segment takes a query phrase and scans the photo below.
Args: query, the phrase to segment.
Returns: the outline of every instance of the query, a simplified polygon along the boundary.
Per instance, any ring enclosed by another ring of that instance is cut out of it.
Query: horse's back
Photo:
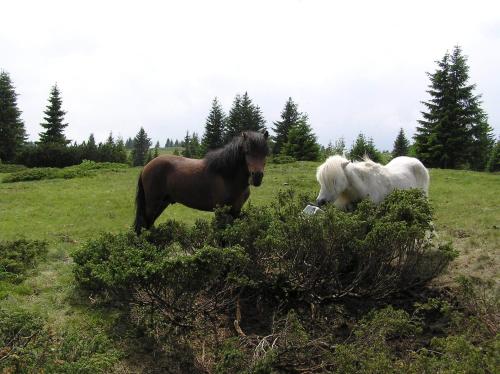
[[[395,187],[404,189],[411,188],[420,188],[427,193],[429,184],[429,173],[421,161],[416,158],[405,156],[401,156],[393,159],[385,166],[387,170],[389,170],[393,178],[393,182],[395,183]]]
[[[218,203],[223,206],[225,193],[224,184],[222,178],[213,174],[207,169],[206,162],[202,159],[193,159],[171,155],[157,157],[144,168],[144,177],[149,179],[150,191],[157,191],[172,203],[180,203],[189,207],[201,210],[212,210]]]

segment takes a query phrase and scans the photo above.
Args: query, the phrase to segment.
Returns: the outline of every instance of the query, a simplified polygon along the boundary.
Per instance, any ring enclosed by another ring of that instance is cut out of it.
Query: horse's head
[[[321,206],[329,202],[334,202],[338,198],[340,194],[348,188],[349,183],[346,175],[345,170],[350,161],[340,156],[336,155],[328,158],[323,164],[318,167],[316,175],[317,180],[320,185],[320,191],[316,201],[317,206]]]
[[[269,150],[267,142],[268,136],[268,132],[266,131],[262,132],[246,131],[241,134],[243,141],[243,149],[245,156],[245,160],[249,174],[250,183],[255,186],[259,186],[262,182],[266,160]]]

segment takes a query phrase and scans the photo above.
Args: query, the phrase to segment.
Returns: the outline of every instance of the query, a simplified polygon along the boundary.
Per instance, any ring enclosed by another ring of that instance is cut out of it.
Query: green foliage
[[[89,242],[74,255],[76,282],[98,302],[110,302],[135,316],[135,320],[159,346],[170,345],[174,336],[180,341],[198,341],[201,330],[203,340],[218,341],[217,329],[232,329],[234,312],[260,303],[267,311],[248,312],[265,321],[276,315],[270,335],[247,343],[256,349],[254,356],[235,339],[208,349],[217,359],[215,372],[264,372],[293,363],[317,364],[317,358],[331,359],[331,353],[324,357],[305,324],[303,312],[295,312],[293,305],[327,305],[332,301],[355,297],[364,300],[387,299],[389,295],[423,284],[440,273],[454,256],[450,247],[437,247],[429,239],[432,215],[426,199],[421,190],[394,191],[383,204],[376,206],[367,201],[362,202],[354,213],[344,213],[330,206],[325,213],[311,216],[301,213],[307,197],[296,198],[291,191],[281,192],[272,206],[259,207],[249,206],[239,219],[227,215],[227,207],[219,209],[211,222],[200,220],[192,227],[170,220],[139,237],[132,233],[106,234]],[[384,344],[396,337],[410,335],[419,331],[413,320],[408,321],[406,312],[389,310],[384,314],[366,317],[372,322],[361,322],[355,336],[362,340],[370,339],[375,344]],[[366,345],[369,368],[388,368],[391,362],[387,348],[373,349]],[[362,350],[357,342],[350,350]]]
[[[185,328],[193,325],[199,313],[215,307],[210,303],[203,305],[197,304],[202,296],[207,297],[222,292],[220,286],[230,281],[248,262],[247,257],[242,249],[237,246],[218,248],[206,245],[193,252],[190,245],[181,246],[177,240],[191,240],[185,227],[178,226],[175,233],[182,235],[174,238],[169,230],[176,224],[168,223],[151,232],[149,237],[137,237],[132,233],[116,235],[106,234],[97,239],[86,244],[74,257],[76,265],[75,276],[78,283],[84,288],[100,293],[116,295],[121,302],[133,301],[159,309],[172,325]]]
[[[12,241],[0,241],[0,281],[5,280],[11,282],[19,282],[23,280],[26,272],[36,266],[40,260],[43,260],[47,254],[47,243],[42,241],[30,241],[23,239]]]
[[[409,152],[409,142],[404,133],[403,129],[401,128],[399,133],[395,140],[393,149],[392,153],[392,157],[405,156],[407,156]]]
[[[201,144],[202,150],[202,155],[206,154],[210,150],[216,149],[224,145],[225,135],[225,125],[226,117],[224,112],[216,97],[213,99],[211,110],[206,120],[205,127],[205,132],[203,136]]]
[[[5,162],[10,162],[14,161],[17,154],[20,150],[26,139],[26,134],[23,122],[21,118],[21,112],[17,106],[17,95],[8,73],[4,71],[0,71],[0,161]]]
[[[62,333],[57,333],[47,327],[45,319],[39,314],[23,310],[17,307],[6,307],[0,306],[0,369],[7,373],[13,372],[20,373],[44,372],[51,373],[106,373],[115,365],[120,357],[121,353],[112,347],[112,343],[104,333],[95,328],[88,328],[84,331],[79,331],[74,328],[70,328]]]
[[[0,173],[11,173],[23,170],[27,169],[25,165],[17,164],[8,164],[0,163]]]
[[[289,132],[292,127],[297,125],[299,121],[306,120],[306,118],[304,114],[298,111],[298,106],[290,97],[286,103],[284,108],[281,113],[281,120],[274,122],[274,126],[273,130],[275,134],[273,138],[274,142],[273,149],[273,155],[279,155],[282,151],[283,146],[287,143],[288,139]]]
[[[62,99],[56,83],[52,88],[50,93],[49,102],[45,111],[44,112],[45,115],[44,119],[46,122],[39,124],[47,130],[39,134],[40,138],[40,143],[53,143],[65,145],[69,143],[64,134],[64,129],[67,127],[68,123],[63,123],[66,112],[62,110]]]
[[[243,96],[237,95],[233,101],[233,105],[229,113],[226,124],[226,143],[245,130],[256,131],[261,131],[265,129],[265,121],[260,107],[253,103],[247,92]]]
[[[312,131],[311,127],[308,125],[306,116],[302,114],[302,118],[299,120],[289,129],[287,141],[282,145],[282,155],[289,156],[301,161],[307,161],[318,160],[320,148],[316,141],[316,137]]]
[[[333,144],[330,140],[326,148],[322,149],[322,156],[324,160],[330,156],[337,155],[343,155],[346,150],[345,141],[343,137],[337,139]]]
[[[202,149],[199,140],[198,133],[193,133],[190,137],[189,132],[186,132],[186,135],[184,139],[183,144],[184,147],[181,153],[183,157],[194,158],[198,158],[202,157]]]
[[[31,181],[47,179],[67,179],[91,176],[95,175],[101,171],[107,171],[118,172],[130,167],[126,164],[114,163],[103,162],[105,163],[97,163],[93,161],[85,160],[81,164],[67,167],[61,169],[57,168],[36,168],[26,169],[9,174],[3,178],[2,183],[10,183],[24,181]]]
[[[279,155],[273,156],[270,158],[270,162],[274,164],[284,164],[293,163],[297,161],[294,157],[289,156],[281,154]]]
[[[349,151],[348,156],[351,160],[361,160],[367,155],[372,161],[380,163],[381,161],[381,156],[379,151],[375,147],[372,138],[366,140],[364,134],[360,133]]]
[[[132,166],[141,166],[145,165],[150,147],[152,143],[150,138],[148,138],[147,134],[142,126],[133,141],[132,160]]]
[[[490,172],[496,172],[500,171],[500,138],[496,143],[491,152],[491,154],[488,162],[487,169]]]
[[[487,341],[479,346],[465,336],[459,335],[457,336],[449,336],[442,338],[437,337],[432,339],[429,348],[424,348],[414,356],[414,361],[410,363],[409,367],[407,372],[414,373],[496,373],[500,364],[498,353],[500,349],[500,338],[498,335],[490,341]]]
[[[457,45],[451,54],[447,52],[441,60],[437,62],[438,68],[434,74],[427,73],[431,81],[428,92],[432,96],[429,102],[423,102],[428,111],[422,113],[423,119],[418,121],[420,125],[414,137],[417,156],[427,167],[454,168],[468,166],[476,170],[484,170],[493,144],[492,130],[487,121],[487,115],[481,107],[480,95],[473,95],[474,85],[468,85],[469,73],[466,56],[462,56],[462,49]]]

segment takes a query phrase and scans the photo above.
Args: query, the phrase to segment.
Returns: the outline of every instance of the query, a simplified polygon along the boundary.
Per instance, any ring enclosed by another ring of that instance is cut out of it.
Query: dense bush
[[[127,153],[121,140],[116,141],[110,136],[106,142],[96,145],[92,138],[92,142],[87,143],[68,145],[60,143],[50,143],[32,144],[24,147],[17,157],[16,161],[20,164],[30,167],[55,167],[60,168],[79,164],[85,160],[89,160],[97,162],[127,163]]]
[[[56,332],[46,326],[45,318],[37,313],[26,311],[17,307],[9,306],[0,306],[0,370],[4,373],[32,373],[36,372],[57,373],[106,373],[117,363],[121,353],[112,347],[112,343],[104,333],[95,327],[88,328],[84,331],[70,328],[63,332]]]
[[[278,155],[271,157],[270,162],[276,164],[282,164],[293,163],[297,161],[294,157],[289,156],[280,154],[281,155]]]
[[[411,341],[409,348],[414,348],[416,335],[425,335],[422,322],[415,313],[390,308],[359,318],[368,307],[386,303],[395,295],[424,284],[440,273],[455,254],[449,245],[434,245],[431,225],[432,213],[424,195],[418,191],[395,191],[379,207],[364,201],[350,214],[331,207],[324,212],[311,216],[301,213],[307,197],[297,197],[289,191],[279,194],[275,203],[266,207],[247,206],[240,218],[234,219],[223,209],[217,211],[212,222],[200,220],[192,227],[171,220],[138,237],[131,233],[107,234],[89,242],[76,253],[74,273],[78,284],[100,303],[111,303],[125,312],[133,322],[142,327],[165,352],[172,352],[173,346],[181,347],[178,355],[199,369],[220,372],[269,372],[273,370],[291,371],[295,370],[353,372],[383,371],[394,364],[396,347],[391,341]],[[346,341],[345,329],[354,338]]]
[[[105,163],[97,163],[93,161],[84,160],[81,164],[58,169],[60,168],[36,168],[26,169],[12,173],[4,177],[2,181],[4,183],[8,183],[24,181],[30,181],[48,179],[58,179],[56,178],[68,179],[80,177],[84,177],[94,175],[100,170],[115,171],[120,171],[129,166],[127,164],[113,163],[103,162]]]
[[[81,162],[79,151],[78,147],[70,146],[59,143],[45,143],[47,144],[32,145],[24,147],[23,149],[17,157],[17,162],[28,167],[57,167],[59,168],[77,164]]]
[[[9,164],[1,163],[0,161],[0,173],[10,173],[15,172],[26,169],[26,166],[18,164]]]
[[[13,282],[21,281],[24,277],[24,273],[28,270],[35,267],[40,260],[44,259],[47,253],[47,243],[42,241],[30,241],[22,239],[12,241],[0,241],[0,281],[5,280]]]

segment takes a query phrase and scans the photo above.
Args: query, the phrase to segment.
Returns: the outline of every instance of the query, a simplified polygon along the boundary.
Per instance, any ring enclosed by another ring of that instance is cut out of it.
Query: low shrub
[[[9,164],[1,163],[0,161],[0,173],[10,173],[15,172],[26,169],[26,166],[18,164]]]
[[[47,326],[45,318],[36,313],[26,311],[17,307],[10,307],[0,306],[0,370],[5,373],[31,373],[36,372],[59,373],[106,373],[117,363],[121,353],[112,347],[112,342],[103,332],[93,326],[84,331],[70,328],[61,333],[54,331]]]
[[[92,161],[85,160],[81,164],[67,167],[61,169],[57,168],[34,168],[23,170],[9,174],[3,178],[2,182],[6,183],[10,183],[24,181],[31,181],[47,179],[55,179],[57,178],[68,179],[80,177],[84,177],[94,175],[100,170],[113,171],[120,171],[129,167],[127,164],[111,163],[107,162],[103,163],[99,163]]]
[[[30,241],[23,239],[12,241],[0,241],[0,280],[6,280],[12,282],[19,282],[24,279],[25,272],[35,267],[39,261],[45,258],[47,254],[47,243],[42,241]]]
[[[270,160],[271,163],[278,164],[282,164],[293,163],[297,161],[294,157],[285,155],[275,155],[277,156],[273,156]]]
[[[407,339],[422,333],[420,321],[403,310],[387,309],[359,320],[346,309],[339,310],[335,307],[354,300],[363,305],[386,304],[390,297],[423,285],[442,272],[456,254],[449,244],[437,245],[432,234],[432,211],[423,193],[416,190],[394,192],[378,207],[367,201],[362,201],[354,212],[343,212],[331,207],[315,215],[305,215],[302,210],[308,200],[307,196],[297,196],[291,191],[281,192],[270,206],[247,206],[239,218],[233,219],[224,208],[217,210],[212,221],[200,220],[192,227],[170,220],[138,237],[134,233],[105,234],[85,244],[74,256],[76,282],[99,303],[111,303],[122,310],[166,351],[171,351],[173,342],[196,354],[193,359],[204,369],[222,372],[258,372],[308,370],[313,367],[325,370],[335,370],[344,361],[347,366],[351,356],[358,356],[355,368],[367,366],[365,372],[382,371],[395,361],[392,348],[372,348],[378,344],[391,346],[391,340]],[[353,319],[359,326],[348,334],[354,338],[336,351],[339,333],[348,322],[352,327]],[[364,357],[359,351],[366,348]]]

